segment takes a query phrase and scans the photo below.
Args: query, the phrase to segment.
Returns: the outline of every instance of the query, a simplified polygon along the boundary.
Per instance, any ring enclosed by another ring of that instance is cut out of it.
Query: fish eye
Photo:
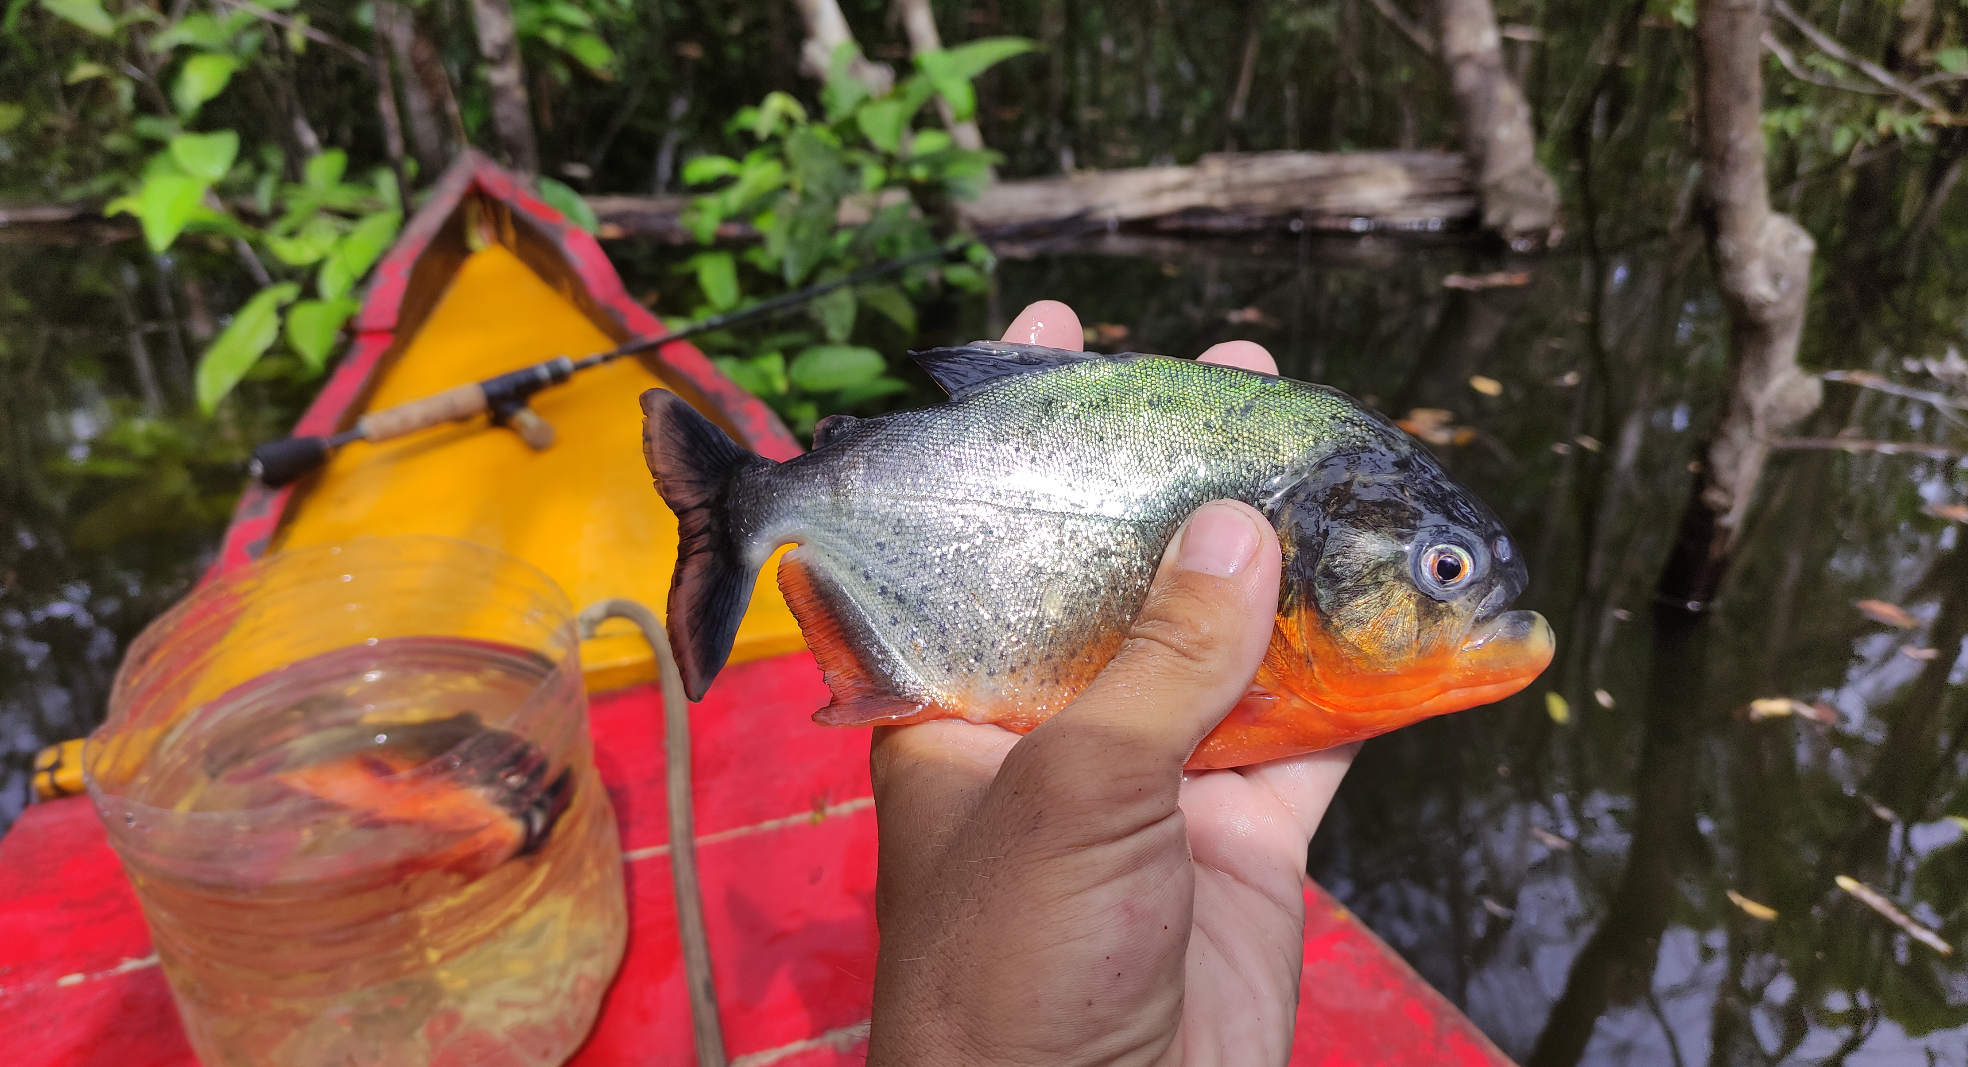
[[[1438,544],[1427,549],[1420,559],[1420,571],[1424,578],[1436,588],[1446,591],[1457,589],[1469,581],[1475,570],[1475,563],[1468,551],[1455,544]]]

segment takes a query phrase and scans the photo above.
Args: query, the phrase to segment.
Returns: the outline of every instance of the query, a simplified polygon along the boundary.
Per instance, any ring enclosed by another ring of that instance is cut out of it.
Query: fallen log
[[[1433,152],[1264,152],[1208,155],[1193,165],[1080,172],[1069,176],[997,181],[976,201],[961,205],[966,217],[979,231],[1049,222],[1100,223],[1166,235],[1258,233],[1306,229],[1352,233],[1439,233],[1473,226],[1479,207],[1468,160],[1460,154]],[[642,238],[682,243],[692,239],[678,219],[689,203],[682,197],[590,196],[604,239]],[[844,224],[866,219],[870,205],[849,201],[842,206]],[[743,226],[721,235],[742,238]]]
[[[1082,228],[1091,224],[1169,236],[1254,234],[1302,231],[1435,234],[1474,227],[1479,204],[1467,157],[1439,152],[1262,152],[1208,155],[1192,165],[1085,171],[1066,176],[1000,181],[963,207],[967,220],[980,231],[1054,221]],[[603,239],[639,239],[686,245],[695,239],[680,219],[689,206],[689,197],[589,196]],[[100,220],[100,206],[81,204],[0,207],[0,228]],[[850,200],[843,205],[842,222],[865,220],[871,205]],[[740,240],[756,236],[746,224],[721,226],[720,238]]]

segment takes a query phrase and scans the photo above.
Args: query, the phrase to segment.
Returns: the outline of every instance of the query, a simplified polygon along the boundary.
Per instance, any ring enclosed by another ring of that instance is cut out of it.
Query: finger
[[[1302,852],[1321,823],[1340,784],[1362,745],[1359,741],[1340,747],[1267,762],[1239,769],[1237,773],[1272,797],[1291,818],[1299,833],[1298,851]]]
[[[876,729],[871,752],[871,773],[878,816],[882,893],[913,894],[942,859],[958,831],[971,819],[1003,760],[1020,737],[996,726],[949,720]]]
[[[1267,349],[1255,342],[1244,340],[1234,340],[1214,345],[1197,358],[1201,362],[1235,367],[1267,374],[1278,374],[1277,363]]]
[[[1075,312],[1064,303],[1052,300],[1041,300],[1028,305],[1014,320],[1003,336],[1003,341],[1044,346],[1071,351],[1082,351],[1084,347],[1083,328]]]
[[[1027,760],[1044,765],[1042,781],[1071,783],[1072,795],[1056,794],[1057,800],[1081,799],[1095,806],[1140,800],[1172,812],[1182,766],[1197,745],[1243,695],[1264,654],[1273,629],[1279,584],[1280,552],[1272,526],[1254,508],[1240,502],[1220,501],[1199,508],[1168,546],[1150,593],[1122,648],[1082,694],[1034,732],[1020,748],[1029,750]],[[1022,756],[1014,750],[1006,769]]]

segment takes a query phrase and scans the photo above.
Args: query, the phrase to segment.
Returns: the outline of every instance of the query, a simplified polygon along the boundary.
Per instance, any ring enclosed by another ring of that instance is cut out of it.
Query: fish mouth
[[[1548,666],[1555,654],[1555,639],[1549,623],[1535,611],[1519,610],[1504,612],[1472,632],[1457,652],[1452,669],[1454,691],[1473,700],[1467,706],[1499,700],[1524,688]]]

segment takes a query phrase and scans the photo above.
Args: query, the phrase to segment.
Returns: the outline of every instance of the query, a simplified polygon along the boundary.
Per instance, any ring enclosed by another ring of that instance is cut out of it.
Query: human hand
[[[876,903],[881,939],[868,1063],[877,1067],[958,1064],[1283,1064],[1289,1058],[1303,948],[1302,874],[1309,840],[1358,746],[1231,770],[1183,773],[1188,755],[1245,692],[1271,636],[1279,586],[1280,550],[1270,523],[1242,502],[1216,502],[1197,511],[1170,545],[1126,646],[1078,699],[1023,738],[991,725],[940,721],[877,731],[872,764],[882,852]],[[1065,305],[1045,300],[1024,310],[1004,339],[1080,350],[1081,324]],[[1203,354],[1205,360],[1275,373],[1270,354],[1251,342],[1228,342]]]

